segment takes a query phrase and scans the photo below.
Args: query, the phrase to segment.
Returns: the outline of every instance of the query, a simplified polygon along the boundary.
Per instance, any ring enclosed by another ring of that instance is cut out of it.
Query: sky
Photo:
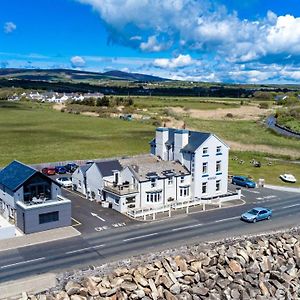
[[[0,68],[65,68],[101,72],[112,70],[150,74],[172,79],[195,81],[236,83],[300,83],[300,0],[131,0],[0,0]]]

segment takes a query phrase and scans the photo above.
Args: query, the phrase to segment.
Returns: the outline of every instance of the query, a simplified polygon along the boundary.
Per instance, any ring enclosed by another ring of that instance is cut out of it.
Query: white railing
[[[189,212],[189,208],[197,206],[202,204],[202,209],[205,210],[206,205],[217,205],[221,208],[222,203],[229,201],[236,200],[241,200],[241,190],[237,190],[237,192],[219,196],[220,197],[206,198],[195,198],[179,202],[175,202],[164,205],[154,208],[150,207],[141,209],[131,209],[127,211],[127,215],[133,218],[144,218],[145,221],[148,215],[155,219],[157,213],[161,213],[168,212],[170,218],[172,210],[183,209],[185,208],[187,213]]]

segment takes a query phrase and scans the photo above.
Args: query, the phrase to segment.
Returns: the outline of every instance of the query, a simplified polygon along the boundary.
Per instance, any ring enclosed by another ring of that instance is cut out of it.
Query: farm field
[[[69,160],[101,158],[138,154],[149,152],[149,141],[153,138],[155,127],[149,123],[138,120],[132,121],[124,121],[117,118],[102,118],[61,112],[53,109],[50,105],[28,102],[12,103],[0,100],[0,134],[1,140],[0,149],[1,153],[0,160],[0,167],[15,159],[28,163],[34,163]],[[239,174],[253,177],[254,179],[265,178],[267,183],[286,185],[277,177],[283,173],[292,173],[300,180],[300,164],[290,163],[289,159],[300,159],[300,142],[279,136],[265,128],[260,121],[255,120],[223,119],[200,119],[180,115],[179,123],[185,122],[188,129],[213,132],[231,146],[231,157],[238,156],[238,161],[230,159],[229,170],[230,174]],[[254,168],[250,163],[251,158],[262,162],[262,168]],[[283,158],[282,161],[275,160],[271,166],[267,165],[269,161],[266,157]],[[173,100],[181,107],[185,107],[185,102],[181,99],[177,101]],[[204,104],[201,102],[197,104],[195,99],[188,99],[195,106]],[[214,99],[216,107],[220,108],[219,99]],[[233,105],[238,108],[240,101],[235,100]],[[139,106],[138,100],[134,99],[134,103]],[[221,104],[227,109],[228,105]],[[243,164],[238,162],[243,159]],[[150,105],[146,100],[146,105]]]
[[[33,163],[96,158],[138,154],[149,151],[149,145],[148,143],[154,134],[154,127],[150,125],[138,123],[136,121],[128,122],[116,119],[104,119],[64,113],[54,110],[49,106],[45,104],[29,103],[12,103],[0,101],[0,137],[1,141],[0,148],[0,167],[15,159],[19,160],[26,163]]]

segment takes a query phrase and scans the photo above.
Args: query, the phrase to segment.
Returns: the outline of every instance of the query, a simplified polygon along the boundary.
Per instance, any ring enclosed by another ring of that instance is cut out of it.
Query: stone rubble
[[[228,299],[239,299],[243,300],[258,299],[262,300],[271,299],[300,299],[300,229],[287,232],[251,237],[186,247],[184,251],[165,253],[150,262],[145,254],[143,262],[139,258],[139,263],[134,266],[128,262],[104,274],[95,267],[93,271],[82,278],[78,278],[70,276],[61,281],[62,285],[59,290],[49,291],[43,295],[29,296],[24,292],[21,299],[44,300],[125,300],[129,299],[154,300],[165,299],[169,300]]]

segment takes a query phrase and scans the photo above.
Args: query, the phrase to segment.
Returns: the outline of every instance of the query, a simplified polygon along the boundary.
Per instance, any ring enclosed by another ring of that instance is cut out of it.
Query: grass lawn
[[[174,107],[180,107],[188,109],[196,109],[207,110],[221,108],[235,108],[240,106],[240,99],[224,98],[208,98],[198,97],[200,98],[194,97],[159,97],[153,96],[151,97],[147,96],[142,97],[131,97],[134,101],[135,107],[140,108],[149,108],[147,109]]]
[[[145,152],[149,152],[149,141],[154,135],[154,127],[148,124],[134,121],[124,121],[117,119],[103,119],[59,112],[55,111],[45,104],[25,103],[11,103],[0,101],[0,167],[15,159],[19,160],[26,163],[32,163],[97,158],[139,154]]]
[[[200,131],[212,132],[221,138],[227,140],[238,142],[242,144],[254,144],[265,145],[278,148],[285,148],[290,149],[295,151],[299,151],[299,158],[300,156],[300,144],[299,140],[283,137],[276,134],[260,124],[253,121],[229,120],[231,121],[221,120],[205,120],[186,118],[185,121],[188,127],[193,128]]]
[[[259,153],[249,152],[230,152],[229,169],[229,175],[241,175],[251,177],[256,181],[260,178],[264,178],[266,184],[280,185],[285,186],[296,187],[300,187],[300,164],[298,164],[286,161],[274,160],[266,158],[263,154]],[[289,173],[294,175],[298,181],[296,184],[286,183],[279,178],[279,174]],[[250,163],[251,159],[254,159],[261,162],[261,168],[255,167]],[[239,160],[238,161],[231,159],[236,156]],[[240,164],[240,160],[244,160],[244,164]],[[272,165],[268,165],[268,161],[272,163]]]

